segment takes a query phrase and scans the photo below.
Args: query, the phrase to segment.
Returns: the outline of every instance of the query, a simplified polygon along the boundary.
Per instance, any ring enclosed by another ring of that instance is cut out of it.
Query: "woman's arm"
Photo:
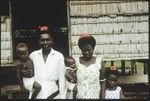
[[[66,70],[66,72],[65,76],[68,82],[75,83],[76,83],[76,79],[75,76],[69,74],[70,72],[70,70]]]
[[[100,95],[100,99],[104,99],[105,98],[105,94],[106,80],[106,76],[105,71],[104,62],[102,60],[101,64],[100,75],[100,82],[101,90]]]

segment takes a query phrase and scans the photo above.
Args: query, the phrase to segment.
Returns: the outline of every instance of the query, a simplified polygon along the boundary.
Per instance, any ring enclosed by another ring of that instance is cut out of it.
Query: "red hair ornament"
[[[37,27],[41,30],[39,31],[47,31],[48,29],[48,27],[46,26],[39,26]]]
[[[117,68],[115,66],[111,66],[110,70],[113,71],[117,71]]]
[[[81,33],[80,35],[80,39],[89,37],[90,35],[91,37],[90,33]]]

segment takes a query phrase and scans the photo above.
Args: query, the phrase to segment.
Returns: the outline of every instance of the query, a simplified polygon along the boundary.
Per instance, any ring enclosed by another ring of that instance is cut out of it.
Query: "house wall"
[[[69,31],[70,37],[69,35],[70,49],[70,55],[73,55],[74,57],[82,55],[81,54],[81,52],[77,44],[79,37],[80,34],[86,32],[90,33],[96,39],[97,43],[94,53],[96,55],[104,58],[104,60],[120,60],[141,59],[148,59],[149,54],[148,53],[149,50],[148,45],[148,39],[149,35],[148,22],[149,17],[148,10],[148,1],[139,0],[125,1],[122,0],[118,1],[102,1],[104,0],[90,1],[86,0],[82,1],[76,1],[72,0],[68,2],[68,6],[69,12],[68,11],[69,25]]]
[[[10,16],[1,16],[1,65],[10,64],[13,62],[12,46],[12,34],[10,29],[11,27]]]

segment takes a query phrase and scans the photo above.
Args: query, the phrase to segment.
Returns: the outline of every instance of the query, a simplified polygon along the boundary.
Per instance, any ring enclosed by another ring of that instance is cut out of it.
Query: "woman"
[[[80,39],[78,41],[78,45],[82,53],[82,56],[76,59],[77,67],[77,88],[78,92],[76,98],[79,99],[95,99],[104,98],[105,90],[105,71],[102,65],[102,59],[97,57],[93,56],[93,52],[96,44],[96,40],[90,34],[84,33],[86,34],[81,34]]]

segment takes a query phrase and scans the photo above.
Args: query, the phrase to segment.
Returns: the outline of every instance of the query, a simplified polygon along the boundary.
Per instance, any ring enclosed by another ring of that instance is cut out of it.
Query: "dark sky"
[[[43,25],[60,26],[67,26],[67,13],[66,4],[66,0],[11,0],[12,7],[12,11],[13,23],[15,29],[26,28],[33,28],[39,25]],[[8,6],[6,2],[7,1],[3,2],[2,11],[5,12],[8,10]]]

